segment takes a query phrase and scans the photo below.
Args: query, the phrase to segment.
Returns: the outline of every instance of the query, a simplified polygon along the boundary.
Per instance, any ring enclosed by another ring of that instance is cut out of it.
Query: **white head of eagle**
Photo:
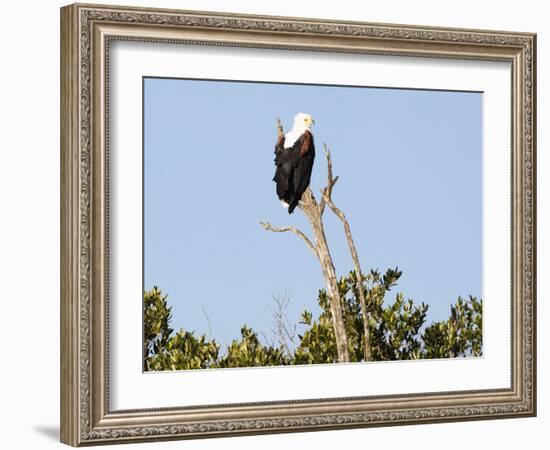
[[[280,136],[275,147],[275,159],[276,171],[273,180],[276,184],[276,189],[278,197],[291,215],[299,202],[303,194],[309,186],[315,155],[313,136],[311,131],[311,127],[315,122],[310,114],[302,113],[297,113],[294,118],[293,128],[283,136]]]

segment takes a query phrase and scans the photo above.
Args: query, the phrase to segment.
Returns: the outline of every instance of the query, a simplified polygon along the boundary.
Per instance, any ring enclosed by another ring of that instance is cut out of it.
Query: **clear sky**
[[[326,168],[322,146],[325,142],[331,149],[335,175],[341,176],[332,198],[348,216],[363,269],[398,267],[404,272],[391,298],[400,290],[407,297],[430,305],[429,320],[439,320],[450,316],[449,304],[459,296],[482,295],[482,93],[367,88],[145,78],[144,83],[144,290],[156,285],[166,293],[173,310],[173,327],[206,334],[225,344],[238,337],[243,323],[270,336],[272,297],[288,291],[292,297],[287,312],[289,319],[297,323],[304,308],[318,314],[317,290],[325,286],[319,263],[296,235],[266,232],[257,222],[270,221],[274,226],[293,225],[311,235],[306,219],[299,210],[289,216],[275,195],[273,152],[276,138],[275,117],[280,116],[287,132],[297,111],[310,113],[317,122],[313,129],[317,152],[311,184],[315,193],[325,184]],[[337,272],[340,276],[353,268],[341,223],[327,210],[326,232]]]

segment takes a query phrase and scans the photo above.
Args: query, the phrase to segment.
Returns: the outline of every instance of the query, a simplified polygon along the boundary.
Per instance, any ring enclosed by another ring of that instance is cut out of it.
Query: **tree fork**
[[[339,218],[343,225],[350,252],[354,263],[354,267],[356,275],[356,288],[358,292],[360,302],[363,325],[364,337],[364,361],[372,361],[372,353],[367,309],[363,286],[363,276],[357,251],[354,242],[349,223],[344,214],[334,203],[332,199],[332,189],[339,177],[333,178],[331,154],[326,145],[324,145],[325,154],[327,162],[328,178],[327,187],[321,191],[322,196],[321,205],[327,204],[334,214]]]

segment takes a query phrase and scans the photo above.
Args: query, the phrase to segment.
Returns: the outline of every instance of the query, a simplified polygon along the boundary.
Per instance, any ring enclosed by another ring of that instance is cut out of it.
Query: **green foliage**
[[[451,306],[451,316],[448,320],[434,323],[425,329],[422,337],[424,344],[424,352],[426,358],[442,358],[462,356],[481,356],[482,352],[482,302],[471,295],[467,301],[459,297],[456,304]]]
[[[155,286],[152,290],[144,293],[144,331],[143,352],[145,361],[151,355],[159,354],[165,347],[169,338],[173,331],[169,326],[171,318],[171,308],[168,307],[166,300],[167,296],[163,296],[160,290]]]
[[[219,352],[219,345],[214,341],[207,341],[205,335],[195,338],[194,333],[181,330],[170,338],[162,351],[146,359],[148,370],[182,370],[214,367],[217,361]]]
[[[311,311],[303,310],[300,320],[302,332],[298,334],[299,341],[292,351],[286,348],[263,344],[253,330],[245,325],[241,329],[241,338],[233,341],[221,353],[219,344],[203,335],[196,337],[194,333],[182,330],[175,334],[170,327],[171,310],[160,290],[156,288],[144,293],[144,361],[146,370],[176,370],[202,368],[273,366],[303,364],[332,363],[337,360],[336,345],[328,295],[324,288],[318,292],[318,302],[321,312],[316,319]],[[482,301],[470,296],[468,301],[459,297],[456,303],[451,305],[451,315],[448,320],[425,325],[428,307],[424,302],[416,306],[412,299],[405,299],[402,293],[397,293],[392,302],[387,302],[387,295],[398,281],[403,273],[396,268],[389,269],[383,274],[376,270],[364,275],[361,285],[366,299],[372,355],[375,361],[478,356],[482,355]],[[356,274],[351,272],[339,280],[338,286],[343,303],[344,316],[351,362],[358,362],[364,359],[364,330]]]
[[[383,276],[377,271],[372,271],[365,276],[362,284],[366,301],[373,359],[377,361],[388,360],[418,359],[422,357],[422,347],[419,332],[425,321],[428,305],[415,306],[412,300],[405,300],[401,293],[397,294],[395,300],[392,304],[385,306],[384,301],[386,295],[397,282],[402,273],[397,269],[388,269]],[[322,311],[317,321],[312,321],[312,313],[306,310],[302,314],[302,323],[309,327],[300,339],[300,344],[295,352],[296,364],[331,362],[336,361],[336,348],[329,301],[326,291],[321,289],[318,300]],[[340,278],[338,285],[340,295],[343,300],[345,322],[351,362],[363,361],[364,330],[355,272],[350,272],[347,277]]]
[[[171,318],[171,309],[167,304],[166,298],[158,288],[154,286],[152,290],[144,293],[144,362],[145,370],[176,370],[212,367],[218,359],[219,347],[215,341],[207,341],[204,335],[197,339],[192,332],[180,331],[174,335],[169,325]]]
[[[277,366],[289,364],[289,360],[281,349],[277,348],[271,346],[267,347],[261,344],[256,333],[245,325],[241,329],[241,340],[235,340],[229,345],[225,356],[221,358],[217,366],[226,368],[235,367]]]
[[[319,306],[321,306],[322,312],[318,319],[313,322],[312,313],[306,310],[302,314],[302,319],[300,323],[309,327],[304,334],[298,334],[300,342],[294,353],[294,364],[330,363],[335,361],[337,356],[336,344],[330,309],[329,300],[325,290],[320,290],[318,297]]]

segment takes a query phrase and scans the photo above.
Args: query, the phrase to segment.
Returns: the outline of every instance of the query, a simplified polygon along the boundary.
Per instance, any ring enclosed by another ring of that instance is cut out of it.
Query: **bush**
[[[268,345],[261,342],[256,332],[244,324],[241,330],[241,338],[233,341],[222,353],[217,342],[184,330],[174,333],[170,327],[171,309],[159,288],[155,287],[144,294],[144,368],[151,371],[288,365],[305,364],[332,363],[337,360],[336,345],[329,301],[325,289],[318,290],[318,303],[321,309],[320,315],[314,319],[312,312],[305,310],[301,315],[300,325],[305,330],[297,336],[299,341],[293,350],[285,346]],[[403,273],[396,268],[388,269],[383,275],[375,269],[364,276],[361,284],[367,305],[372,357],[376,361],[482,356],[482,301],[470,296],[467,301],[460,297],[450,306],[451,312],[449,319],[426,325],[428,306],[423,303],[416,305],[412,299],[405,299],[402,293],[397,293],[393,302],[386,304],[386,297]],[[344,316],[351,362],[364,361],[364,329],[360,306],[357,278],[354,271],[339,280],[338,285],[344,308]]]

